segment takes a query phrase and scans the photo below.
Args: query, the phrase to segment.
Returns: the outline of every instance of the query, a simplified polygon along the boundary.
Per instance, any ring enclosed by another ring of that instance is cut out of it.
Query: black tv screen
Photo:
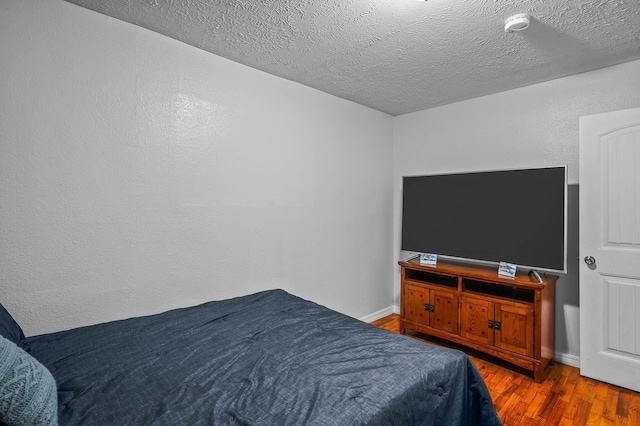
[[[423,253],[428,253],[486,262],[506,262],[533,269],[566,272],[566,219],[567,173],[566,166],[555,167],[403,177],[402,250]]]

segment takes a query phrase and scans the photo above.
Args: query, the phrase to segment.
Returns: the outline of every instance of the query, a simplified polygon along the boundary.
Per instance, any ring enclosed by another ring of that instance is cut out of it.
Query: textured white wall
[[[392,245],[393,120],[390,116],[229,61],[143,29],[58,0],[3,0],[0,28],[0,299],[30,335],[142,314],[278,287],[359,318],[389,306],[392,299]]]
[[[567,164],[569,173],[568,272],[558,280],[556,315],[556,351],[570,357],[579,357],[578,258],[578,144],[578,116],[629,108],[640,105],[640,60],[624,64],[436,108],[395,117],[394,222],[394,253],[400,253],[401,207],[402,176],[451,172],[531,167]],[[394,296],[397,304],[399,296],[399,267],[396,267]],[[527,194],[516,194],[523,197]]]

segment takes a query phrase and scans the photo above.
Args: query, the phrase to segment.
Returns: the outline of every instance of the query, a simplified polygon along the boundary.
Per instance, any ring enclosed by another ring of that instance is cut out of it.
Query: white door
[[[640,392],[640,108],[580,117],[580,183],[579,187],[580,249],[580,369],[582,375]]]

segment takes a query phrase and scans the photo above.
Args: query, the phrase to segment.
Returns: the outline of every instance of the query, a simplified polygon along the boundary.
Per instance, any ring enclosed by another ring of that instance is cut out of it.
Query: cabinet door
[[[504,303],[497,303],[495,309],[495,346],[517,353],[528,356],[533,356],[533,344],[534,340],[533,331],[533,310]]]
[[[448,291],[430,290],[430,299],[433,310],[430,314],[430,325],[435,328],[452,333],[457,334],[458,330],[458,300],[456,294]]]
[[[488,301],[467,296],[462,296],[461,331],[462,336],[471,340],[487,344],[493,344],[494,338],[493,329],[489,327],[489,321],[493,321],[494,313],[494,303]]]
[[[405,286],[403,300],[405,320],[417,323],[424,325],[428,325],[428,313],[424,306],[428,303],[428,290],[420,287],[409,284]]]

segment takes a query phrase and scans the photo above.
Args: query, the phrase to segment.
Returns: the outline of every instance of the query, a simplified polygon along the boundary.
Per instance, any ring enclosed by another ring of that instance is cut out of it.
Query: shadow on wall
[[[569,184],[568,189],[567,252],[567,271],[566,275],[561,276],[557,283],[556,292],[556,352],[579,357],[579,335],[580,331],[579,314],[579,226],[579,184]]]

